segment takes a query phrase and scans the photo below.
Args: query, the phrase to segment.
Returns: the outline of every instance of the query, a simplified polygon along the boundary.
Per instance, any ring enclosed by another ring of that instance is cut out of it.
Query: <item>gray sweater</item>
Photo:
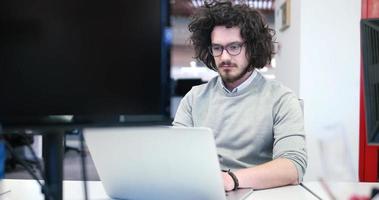
[[[218,153],[220,158],[220,164],[222,169],[231,169],[233,170],[255,166],[272,160],[278,158],[286,158],[292,161],[296,167],[301,182],[307,165],[307,155],[305,145],[305,139],[303,113],[298,99],[296,95],[277,81],[266,80],[259,72],[251,83],[245,88],[235,93],[228,93],[222,87],[219,76],[211,79],[208,83],[193,87],[185,96],[181,101],[173,123],[174,126],[200,127],[206,127],[211,128],[214,134]]]

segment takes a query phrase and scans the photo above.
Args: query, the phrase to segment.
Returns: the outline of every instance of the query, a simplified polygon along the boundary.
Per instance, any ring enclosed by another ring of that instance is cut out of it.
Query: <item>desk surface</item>
[[[335,199],[348,200],[351,196],[356,195],[365,196],[370,197],[371,193],[371,191],[374,187],[379,188],[379,183],[356,182],[326,182],[327,185]],[[318,195],[321,199],[326,200],[332,200],[332,199],[328,194],[320,182],[305,182],[304,185]]]
[[[25,199],[38,200],[44,199],[44,196],[40,192],[40,188],[36,181],[32,180],[8,179],[0,180],[0,190],[9,191],[0,196],[0,199],[13,200]],[[311,200],[318,199],[305,189],[303,187],[296,185],[298,186],[288,186],[270,189],[254,191],[246,200],[253,200],[288,199]],[[379,186],[379,183],[331,183],[329,184],[336,192],[338,199],[347,199],[352,194],[368,194],[372,187]],[[63,185],[64,189],[64,200],[80,200],[84,199],[83,188],[83,181],[64,181]],[[99,181],[88,181],[88,187],[89,199],[94,200],[109,200],[110,198],[106,194],[101,182]],[[328,196],[323,189],[319,182],[308,182],[303,184],[305,185],[316,193],[323,199],[328,199]]]

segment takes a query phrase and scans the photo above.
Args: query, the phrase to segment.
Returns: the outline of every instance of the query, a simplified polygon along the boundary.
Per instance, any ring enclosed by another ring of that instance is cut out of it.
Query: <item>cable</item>
[[[35,152],[31,146],[32,145],[27,144],[29,145],[26,145],[29,151],[32,155],[34,160],[36,161],[36,165],[39,172],[43,179],[44,180],[46,180],[46,175],[38,158]]]
[[[302,183],[298,184],[303,187],[303,188],[309,192],[318,199],[321,200],[323,199],[316,194],[310,189],[307,187]]]
[[[33,159],[35,160],[37,169],[39,172],[39,173],[43,180],[46,180],[46,175],[41,164],[41,163],[38,158],[34,150],[31,146],[30,144],[25,144],[27,147],[29,151],[32,155]],[[14,135],[18,135],[22,137],[26,140],[29,138],[25,137],[28,135],[24,133],[20,133],[16,132],[11,134]]]
[[[328,195],[332,200],[336,200],[336,198],[332,192],[328,185],[324,180],[323,178],[319,178],[320,183],[322,187],[326,192]]]
[[[32,155],[32,156],[36,163],[37,169],[42,177],[44,181],[45,179],[46,181],[46,175],[40,161],[39,160],[39,159],[36,154],[34,150],[31,146],[30,144],[26,144],[27,147],[29,151]],[[18,133],[17,134],[26,138],[27,135],[26,134]]]
[[[83,181],[84,191],[85,200],[88,200],[87,182],[87,178],[86,161],[84,147],[84,138],[83,133],[80,129],[79,131],[81,151],[80,153],[81,157],[82,176]]]
[[[47,187],[43,184],[42,183],[37,176],[29,166],[21,159],[20,158],[14,151],[12,146],[7,142],[9,141],[4,140],[5,142],[6,147],[11,154],[17,162],[25,168],[32,177],[32,178],[36,180],[39,185],[40,185],[42,193],[49,199],[53,200],[53,198],[50,193],[48,187]]]

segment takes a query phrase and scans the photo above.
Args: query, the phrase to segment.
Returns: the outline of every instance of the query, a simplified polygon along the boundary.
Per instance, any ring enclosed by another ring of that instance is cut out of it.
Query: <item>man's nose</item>
[[[223,50],[220,57],[221,57],[221,60],[230,60],[231,56],[227,50],[225,49],[223,49]]]

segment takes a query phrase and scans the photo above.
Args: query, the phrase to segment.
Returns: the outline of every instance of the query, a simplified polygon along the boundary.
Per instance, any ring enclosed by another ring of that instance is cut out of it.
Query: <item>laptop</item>
[[[229,192],[225,195],[216,149],[214,138],[211,130],[207,128],[150,127],[121,127],[111,128],[86,128],[83,130],[85,139],[96,168],[103,185],[106,192],[111,198],[140,200],[163,199],[161,200],[174,199],[191,200],[195,199],[200,200],[240,200],[246,198],[252,191],[252,189],[246,189]]]

